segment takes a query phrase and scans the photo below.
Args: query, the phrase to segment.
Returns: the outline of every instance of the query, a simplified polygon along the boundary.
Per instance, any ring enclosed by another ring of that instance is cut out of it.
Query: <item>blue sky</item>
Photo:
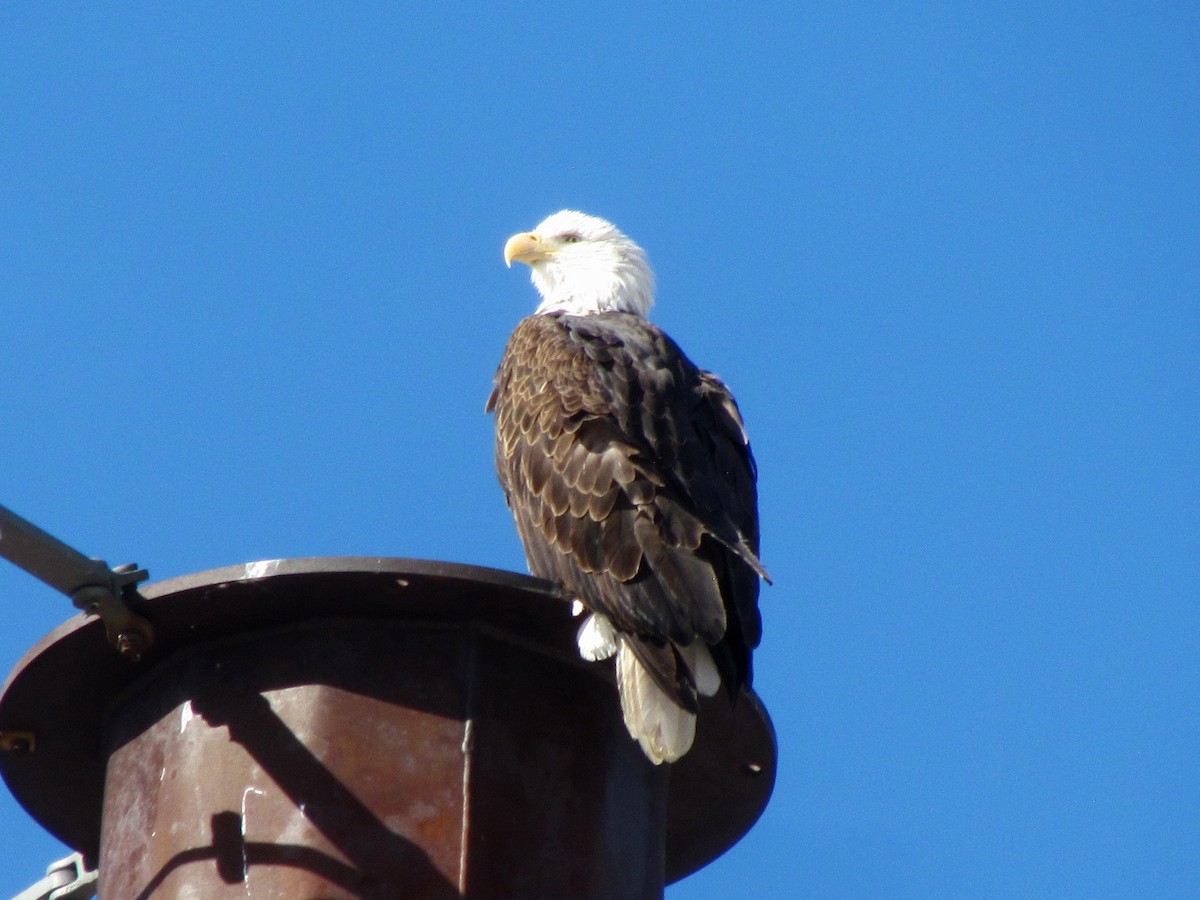
[[[508,330],[535,305],[527,276],[500,263],[503,238],[566,206],[610,217],[648,249],[659,279],[657,322],[736,391],[759,459],[764,558],[777,583],[762,594],[766,630],[755,683],[778,728],[781,767],[772,805],[743,843],[667,897],[1195,896],[1200,890],[1200,577],[1200,308],[1200,12],[1183,4],[919,4],[609,6],[565,1],[549,6],[211,6],[6,4],[0,11],[0,304],[5,351],[0,356],[0,502],[111,564],[137,560],[157,579],[260,558],[373,554],[441,559],[523,571],[520,548],[491,469],[491,423],[481,410]],[[0,668],[72,612],[68,602],[7,564],[0,566]],[[0,791],[0,892],[21,890],[64,850]]]

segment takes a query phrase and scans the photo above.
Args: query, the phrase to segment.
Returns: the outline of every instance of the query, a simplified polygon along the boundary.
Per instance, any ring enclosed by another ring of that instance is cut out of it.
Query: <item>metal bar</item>
[[[40,580],[71,598],[81,588],[88,586],[101,586],[111,590],[113,586],[113,574],[105,562],[88,557],[4,507],[0,505],[0,555]]]
[[[83,855],[77,852],[70,856],[53,863],[48,867],[46,876],[38,882],[15,896],[12,900],[88,900],[96,896],[96,888],[98,880],[98,872],[94,870],[88,871]]]
[[[98,615],[104,624],[108,640],[123,656],[136,661],[154,642],[154,632],[150,622],[127,607],[125,600],[137,596],[134,585],[148,577],[146,571],[133,564],[110,569],[106,562],[88,557],[4,507],[0,505],[0,555],[40,580],[71,598],[75,605],[86,613]]]

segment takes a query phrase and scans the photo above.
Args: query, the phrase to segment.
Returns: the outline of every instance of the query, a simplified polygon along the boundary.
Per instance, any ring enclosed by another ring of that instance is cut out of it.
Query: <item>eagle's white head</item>
[[[535,312],[541,314],[563,312],[574,315],[585,315],[608,311],[619,311],[646,316],[653,303],[654,279],[643,249],[608,221],[573,210],[563,210],[548,217],[533,230],[513,235],[504,245],[504,260],[509,267],[515,261],[528,264],[532,271],[532,281],[543,299]]]

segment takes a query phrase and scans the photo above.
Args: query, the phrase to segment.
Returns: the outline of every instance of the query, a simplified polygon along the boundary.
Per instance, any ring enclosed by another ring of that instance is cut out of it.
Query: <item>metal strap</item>
[[[136,584],[147,577],[146,571],[132,564],[111,569],[101,560],[91,559],[4,507],[0,505],[0,555],[67,596],[85,613],[98,615],[104,623],[108,639],[127,659],[136,660],[154,643],[154,632],[151,623],[130,609],[124,601],[137,598]]]
[[[96,896],[96,886],[98,879],[98,871],[88,870],[82,854],[77,852],[50,865],[44,878],[15,896],[12,900],[88,900]]]

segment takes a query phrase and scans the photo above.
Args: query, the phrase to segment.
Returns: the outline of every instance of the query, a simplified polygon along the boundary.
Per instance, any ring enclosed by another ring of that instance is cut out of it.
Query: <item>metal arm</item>
[[[75,853],[48,866],[46,876],[38,882],[15,896],[12,900],[88,900],[95,897],[98,878],[98,871],[88,870],[82,854]]]
[[[71,598],[74,604],[85,613],[99,615],[104,624],[109,642],[130,660],[137,660],[154,642],[154,630],[149,622],[129,609],[124,600],[136,596],[136,584],[148,577],[146,570],[131,564],[110,569],[105,561],[89,558],[6,508],[0,505],[0,555],[35,577]]]

